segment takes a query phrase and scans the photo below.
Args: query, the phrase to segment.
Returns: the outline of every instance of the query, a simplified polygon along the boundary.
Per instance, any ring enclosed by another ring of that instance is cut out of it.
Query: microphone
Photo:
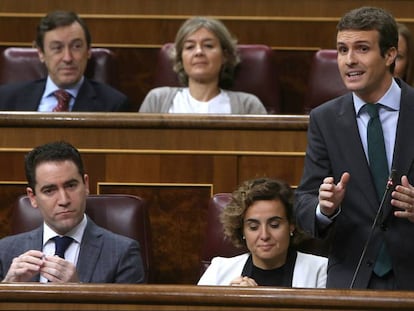
[[[382,210],[385,204],[385,202],[390,193],[393,188],[394,184],[394,180],[396,176],[396,170],[392,169],[387,181],[387,183],[378,209],[371,228],[369,233],[368,238],[365,244],[357,266],[354,272],[352,280],[350,285],[350,289],[353,289],[356,278],[358,274],[367,249],[371,240],[373,232],[374,231],[380,217],[382,213]]]

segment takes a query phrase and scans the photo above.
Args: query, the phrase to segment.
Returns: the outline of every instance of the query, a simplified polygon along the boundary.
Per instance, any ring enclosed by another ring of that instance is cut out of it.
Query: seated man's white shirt
[[[207,102],[199,101],[193,98],[190,93],[188,88],[184,88],[178,91],[173,101],[173,104],[169,110],[169,113],[191,113],[230,114],[231,112],[230,100],[228,94],[224,90],[220,90],[219,94]]]
[[[76,266],[78,260],[82,238],[87,224],[87,219],[85,214],[82,221],[74,228],[65,235],[66,236],[72,237],[74,241],[70,244],[68,248],[65,252],[65,260],[66,260],[72,263]],[[54,256],[55,252],[55,243],[53,238],[59,235],[51,229],[45,222],[43,225],[44,228],[43,233],[43,253],[47,256]],[[49,281],[41,275],[40,278],[40,283],[46,283]]]

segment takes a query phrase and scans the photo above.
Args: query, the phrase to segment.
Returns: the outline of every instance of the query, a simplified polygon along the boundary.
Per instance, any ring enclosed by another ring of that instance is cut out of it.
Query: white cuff
[[[316,218],[318,223],[325,227],[331,224],[332,224],[333,220],[340,214],[341,210],[341,206],[340,205],[332,216],[327,216],[322,213],[320,209],[320,205],[318,203],[316,210]]]

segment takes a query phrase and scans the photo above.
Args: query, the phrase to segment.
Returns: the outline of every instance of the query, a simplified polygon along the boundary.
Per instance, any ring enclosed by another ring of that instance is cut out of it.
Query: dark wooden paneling
[[[281,179],[286,181],[294,187],[298,186],[298,176],[301,176],[304,162],[304,157],[301,155],[296,156],[256,156],[258,157],[250,156],[244,156],[240,157],[238,170],[240,173],[239,180],[245,180],[257,177],[264,177],[264,176]]]
[[[241,20],[236,18],[222,19],[241,44],[265,44],[275,48],[282,47],[316,49],[334,47],[335,39],[335,26],[338,20],[303,20],[299,18],[291,20],[265,19],[251,19]],[[124,45],[132,47],[153,46],[159,46],[167,42],[174,41],[175,35],[181,24],[185,21],[186,17],[170,19],[161,17],[153,18],[122,18],[84,17],[91,32],[94,46],[117,47]],[[0,20],[0,29],[6,29],[10,31],[0,33],[0,42],[6,42],[17,45],[24,44],[31,44],[35,37],[35,29],[40,17],[2,16]]]
[[[291,1],[247,0],[212,0],[208,1],[198,0],[139,0],[103,0],[73,0],[69,2],[65,0],[42,1],[22,0],[1,0],[0,5],[0,12],[42,13],[53,10],[60,9],[74,10],[83,14],[119,14],[168,15],[218,15],[241,16],[263,16],[267,17],[278,16],[296,17],[300,16],[315,17],[340,16],[346,11],[359,6],[367,5],[367,1],[359,0],[311,0],[296,0],[293,6]],[[412,0],[370,0],[369,5],[384,7],[398,17],[412,18]]]
[[[138,195],[144,199],[149,208],[154,261],[154,282],[160,284],[196,284],[199,278],[200,258],[202,241],[206,240],[205,230],[208,201],[211,195],[211,187],[207,185],[187,185],[181,184],[149,185],[119,185],[110,183],[99,186],[99,193],[105,193],[110,194],[117,193]]]

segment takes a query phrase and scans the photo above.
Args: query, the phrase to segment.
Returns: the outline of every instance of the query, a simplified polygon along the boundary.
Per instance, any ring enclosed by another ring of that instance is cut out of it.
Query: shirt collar
[[[80,223],[67,233],[64,235],[67,236],[72,237],[74,240],[80,244],[87,224],[87,218],[85,214],[84,215],[82,220]],[[51,239],[59,235],[51,228],[44,222],[43,227],[44,228],[43,233],[43,246]]]
[[[382,106],[387,107],[389,111],[390,110],[398,111],[400,107],[401,91],[401,89],[397,82],[393,79],[392,78],[392,83],[387,91],[378,101]],[[352,93],[355,110],[357,115],[360,115],[361,111],[361,108],[367,103],[361,99],[354,92]]]
[[[59,87],[54,83],[50,77],[49,75],[47,78],[44,94],[44,97],[47,97],[52,96],[55,91],[59,89]],[[74,98],[76,98],[80,88],[84,80],[84,76],[83,75],[79,82],[74,85],[73,87],[64,89]]]

